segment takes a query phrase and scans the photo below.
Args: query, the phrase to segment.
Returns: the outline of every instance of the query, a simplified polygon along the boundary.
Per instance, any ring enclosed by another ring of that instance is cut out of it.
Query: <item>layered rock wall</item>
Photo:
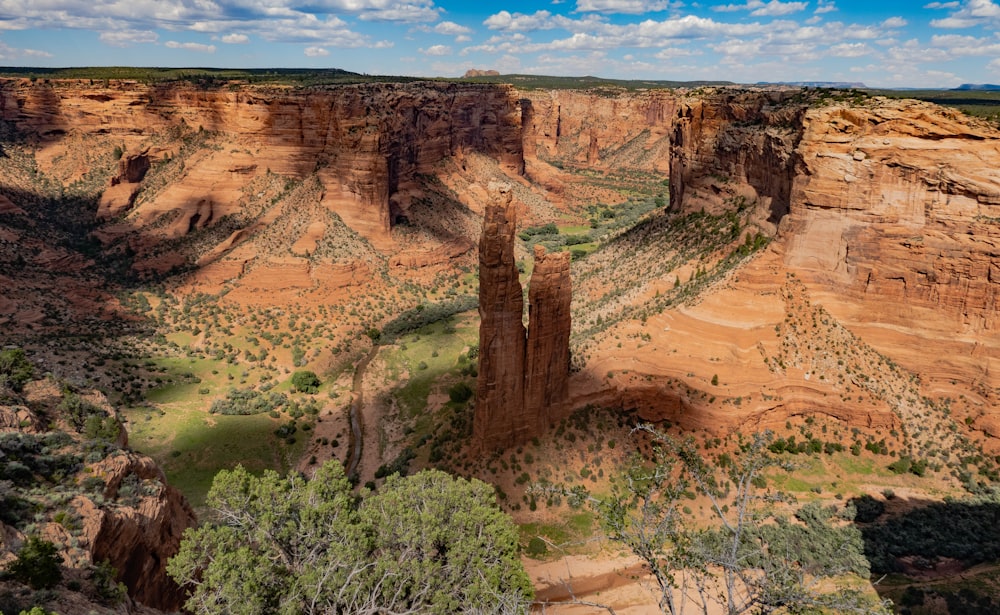
[[[781,255],[782,267],[806,282],[814,298],[852,330],[915,372],[940,374],[943,381],[1000,384],[989,368],[1000,356],[1000,341],[988,334],[1000,328],[1000,223],[1000,133],[992,126],[951,109],[923,102],[876,98],[842,103],[784,93],[758,93],[721,94],[683,102],[679,110],[671,158],[671,206],[687,212],[702,209],[716,213],[732,208],[735,199],[744,199],[758,208],[757,226],[778,238],[773,247]],[[962,347],[954,352],[928,356],[927,347]]]
[[[529,293],[529,328],[523,326],[523,293],[515,260],[514,241],[516,230],[516,215],[509,189],[491,186],[495,197],[486,210],[480,246],[480,347],[476,405],[473,427],[474,442],[482,449],[503,449],[526,441],[542,432],[561,409],[568,396],[571,286],[568,251],[548,254],[543,247],[537,245]]]
[[[141,151],[153,136],[204,130],[227,139],[226,150],[206,155],[196,162],[204,172],[189,167],[179,181],[157,197],[159,204],[150,204],[157,212],[179,209],[183,215],[204,217],[205,203],[210,203],[214,220],[237,211],[243,187],[254,177],[269,171],[300,178],[317,172],[326,189],[323,202],[356,230],[372,240],[384,240],[392,222],[408,206],[409,192],[419,174],[428,173],[445,157],[463,151],[475,151],[495,157],[512,175],[523,172],[519,101],[509,86],[435,83],[350,85],[321,89],[294,89],[246,86],[205,89],[187,84],[146,85],[118,81],[102,88],[83,81],[54,81],[0,80],[0,116],[39,144],[40,162],[58,159],[68,138],[81,135],[105,137],[124,144],[127,151]]]
[[[521,94],[525,97],[521,100],[524,157],[529,163],[538,160],[555,160],[592,167],[644,167],[666,173],[669,167],[668,146],[678,98],[673,93],[663,90],[632,92],[621,90],[596,91],[550,90],[532,90]]]
[[[789,92],[753,92],[740,94],[724,93],[712,97],[688,99],[679,104],[671,138],[670,177],[670,198],[672,207],[686,211],[716,211],[732,206],[725,199],[742,198],[753,203],[763,218],[774,224],[789,211],[793,178],[796,171],[796,149],[804,131],[802,119],[807,106],[786,100],[794,95]]]

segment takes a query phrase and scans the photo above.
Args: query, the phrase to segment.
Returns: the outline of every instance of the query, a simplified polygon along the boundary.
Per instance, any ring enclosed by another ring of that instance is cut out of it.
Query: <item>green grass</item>
[[[473,313],[465,313],[453,318],[454,333],[445,332],[448,323],[440,322],[425,326],[400,338],[399,344],[391,349],[386,359],[392,373],[398,375],[405,369],[409,374],[409,379],[400,387],[395,390],[394,395],[400,404],[406,411],[409,418],[420,416],[427,407],[428,398],[439,379],[460,369],[458,359],[463,350],[477,341],[477,316]]]
[[[575,547],[581,547],[583,543],[592,537],[597,528],[595,514],[589,511],[584,511],[569,515],[558,523],[528,523],[519,525],[521,544],[527,544],[533,537],[540,536],[545,538],[550,542],[558,546],[567,548],[571,550]]]
[[[217,471],[240,464],[252,471],[259,472],[268,468],[285,473],[291,466],[291,461],[297,459],[307,439],[301,431],[296,434],[296,444],[290,446],[272,434],[281,422],[266,415],[240,416],[211,415],[198,408],[170,406],[163,415],[143,409],[133,409],[125,412],[129,419],[130,444],[133,448],[154,458],[163,467],[169,482],[180,490],[196,508],[204,506],[205,496]]]

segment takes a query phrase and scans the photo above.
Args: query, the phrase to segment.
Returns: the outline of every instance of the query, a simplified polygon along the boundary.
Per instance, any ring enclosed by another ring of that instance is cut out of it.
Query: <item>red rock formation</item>
[[[669,138],[675,115],[676,95],[663,89],[639,92],[613,91],[532,90],[522,93],[521,108],[525,159],[529,164],[537,160],[559,160],[575,164],[648,169],[666,173],[669,167]],[[612,152],[607,159],[600,159],[600,151]]]
[[[684,102],[679,111],[672,152],[671,187],[672,206],[688,212],[703,209],[717,213],[741,196],[758,208],[757,226],[776,235],[783,268],[806,282],[816,301],[867,341],[916,373],[939,375],[943,387],[986,381],[995,387],[1000,381],[988,367],[1000,357],[1000,342],[993,333],[999,328],[1000,230],[995,204],[1000,200],[1000,133],[985,123],[931,103],[873,98],[863,105],[843,104],[812,105],[786,100],[790,93],[755,92],[737,95],[726,93]],[[948,352],[927,353],[928,348],[950,348]]]
[[[474,441],[482,448],[500,449],[524,442],[543,431],[557,414],[568,395],[570,315],[571,293],[568,252],[547,254],[542,246],[537,246],[529,296],[530,319],[526,340],[523,322],[523,294],[514,257],[515,211],[509,189],[491,187],[497,196],[487,208],[480,245],[480,351],[477,399],[473,428]]]
[[[509,188],[490,186],[496,195],[486,209],[479,249],[480,253],[480,346],[476,404],[473,431],[475,441],[488,448],[504,448],[529,437],[535,423],[526,416],[524,405],[524,385],[526,340],[523,322],[523,293],[515,260],[514,241],[516,230],[516,214]]]
[[[679,105],[671,139],[670,172],[670,200],[672,207],[688,211],[704,210],[715,213],[732,205],[723,203],[726,199],[742,197],[756,206],[762,218],[774,224],[790,210],[791,181],[795,171],[795,149],[802,135],[802,118],[807,105],[782,101],[792,96],[794,92],[750,92],[740,94],[728,93],[710,97],[687,100]]]
[[[84,520],[83,539],[90,545],[93,561],[109,560],[119,574],[119,580],[125,584],[131,597],[146,605],[165,610],[179,610],[184,600],[183,591],[166,574],[166,561],[178,551],[183,532],[195,523],[194,513],[184,497],[174,488],[168,485],[162,471],[150,458],[132,453],[106,458],[95,467],[95,475],[106,480],[105,498],[117,498],[123,479],[132,474],[152,485],[153,492],[140,495],[137,505],[98,508],[87,498],[77,498],[76,507]]]
[[[569,341],[571,330],[571,300],[570,253],[565,251],[547,253],[543,246],[536,245],[534,249],[534,265],[529,288],[529,323],[526,353],[525,398],[524,404],[527,415],[536,421],[536,434],[548,427],[550,422],[561,414],[561,404],[568,398],[570,357],[569,352]]]
[[[112,136],[123,141],[129,150],[143,151],[152,135],[200,127],[227,145],[192,159],[174,185],[136,207],[142,222],[175,209],[183,214],[179,227],[187,233],[189,217],[205,214],[199,203],[213,203],[215,220],[237,212],[242,189],[252,178],[270,171],[299,178],[317,172],[326,189],[322,202],[362,235],[376,241],[385,241],[392,221],[409,207],[405,195],[395,198],[397,193],[446,157],[467,149],[495,157],[512,175],[523,172],[519,101],[509,86],[489,84],[366,84],[333,88],[291,90],[267,86],[206,90],[178,84],[150,86],[118,81],[104,88],[81,81],[53,81],[45,84],[19,80],[0,80],[0,117],[41,140],[40,156],[47,160],[57,158],[67,135]],[[120,210],[123,190],[115,188],[113,209]],[[132,174],[121,183],[133,183]]]

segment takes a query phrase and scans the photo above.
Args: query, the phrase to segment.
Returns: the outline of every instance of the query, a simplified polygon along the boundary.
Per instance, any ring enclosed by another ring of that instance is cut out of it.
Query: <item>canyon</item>
[[[342,411],[355,365],[378,348],[420,347],[431,335],[418,328],[387,336],[402,316],[462,305],[435,322],[449,323],[479,298],[478,344],[462,342],[439,373],[430,355],[399,368],[393,355],[376,355],[364,386],[366,444],[358,479],[366,482],[408,450],[424,465],[446,450],[451,467],[500,482],[514,503],[526,487],[488,468],[511,448],[558,441],[553,432],[580,408],[607,407],[714,441],[768,428],[782,433],[816,419],[851,443],[850,430],[890,442],[895,454],[940,462],[933,484],[894,486],[916,498],[988,481],[989,466],[948,474],[976,451],[987,457],[1000,453],[997,309],[1000,260],[1000,132],[993,125],[929,103],[793,88],[704,88],[697,90],[550,90],[463,83],[362,84],[310,89],[272,85],[6,80],[0,83],[3,155],[0,159],[0,323],[6,343],[24,346],[54,378],[102,389],[128,409],[126,426],[171,475],[202,463],[194,449],[158,445],[157,414],[180,413],[208,430],[224,420],[206,409],[235,385],[267,390],[303,364],[330,379],[305,448],[276,448],[274,465],[308,470],[309,460],[347,453],[317,442],[347,437]],[[169,609],[179,600],[167,587],[161,560],[133,561],[144,541],[177,536],[194,518],[172,494],[154,511],[95,513],[84,523],[96,560],[108,557],[138,602]],[[518,235],[550,223],[565,228],[553,252]],[[462,381],[477,391],[474,409],[449,407],[447,390]],[[415,412],[399,389],[432,373]],[[103,528],[127,524],[131,545],[115,551]],[[148,462],[129,457],[128,473],[163,482]],[[651,206],[627,225],[608,227],[641,201]],[[579,252],[565,238],[608,230]],[[883,488],[871,477],[857,487],[875,495]],[[528,521],[546,518],[518,505],[515,514]],[[529,267],[527,324],[521,275]],[[158,360],[180,381],[164,385]],[[30,420],[12,413],[4,431]]]

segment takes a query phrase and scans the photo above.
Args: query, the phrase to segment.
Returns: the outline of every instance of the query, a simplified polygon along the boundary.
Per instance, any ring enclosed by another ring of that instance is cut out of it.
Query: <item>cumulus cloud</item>
[[[158,35],[154,32],[149,30],[119,30],[115,31],[102,32],[98,39],[109,45],[119,47],[126,47],[133,44],[146,43],[156,43],[158,39]]]
[[[818,6],[813,13],[817,15],[824,14],[837,11],[837,8],[833,0],[819,0]]]
[[[746,4],[733,4],[713,6],[712,9],[719,12],[732,12],[745,10],[749,10],[752,16],[782,16],[787,15],[805,10],[808,6],[808,2],[784,2],[780,0],[771,0],[767,3],[762,0],[747,0]]]
[[[221,38],[222,43],[233,44],[244,44],[248,43],[250,39],[247,35],[243,34],[234,33],[225,35]]]
[[[966,0],[964,6],[957,3],[932,3],[938,5],[929,8],[946,8],[950,9],[957,8],[948,17],[931,21],[931,26],[939,28],[956,29],[973,27],[985,24],[1000,24],[1000,6],[992,0]]]
[[[923,8],[928,9],[947,9],[956,8],[960,6],[960,2],[956,1],[949,2],[932,2],[923,6]]]
[[[883,21],[881,25],[886,28],[900,28],[904,27],[908,24],[907,20],[901,17],[895,16],[897,17],[891,17]]]
[[[14,48],[8,45],[4,42],[0,40],[0,60],[9,61],[25,58],[48,58],[53,57],[51,53],[42,50]]]
[[[425,49],[419,49],[419,52],[425,55],[432,56],[443,56],[452,54],[452,50],[448,45],[433,45]]]
[[[669,1],[625,0],[578,0],[576,6],[577,12],[594,12],[628,14],[639,14],[664,11],[676,4]]]
[[[235,30],[273,42],[298,42],[312,40],[333,46],[359,47],[370,44],[366,36],[355,31],[338,16],[343,15],[366,21],[417,23],[434,22],[440,17],[441,9],[429,0],[98,0],[0,0],[0,30],[49,29],[85,29],[108,35],[103,40],[109,44],[131,44],[127,37],[116,33],[127,31],[144,32],[160,30],[201,32],[216,34]]]
[[[433,31],[439,34],[453,36],[466,35],[472,32],[471,28],[461,25],[451,21],[443,21],[434,26]]]
[[[870,55],[873,51],[864,43],[842,43],[828,47],[828,52],[831,56],[845,58],[855,58]]]
[[[172,41],[166,41],[165,46],[172,49],[179,49],[204,53],[214,53],[216,50],[216,46],[191,42],[179,42],[170,40]]]
[[[326,49],[321,47],[313,46],[309,46],[304,49],[304,55],[314,58],[319,57],[325,57],[330,55],[330,52]]]

